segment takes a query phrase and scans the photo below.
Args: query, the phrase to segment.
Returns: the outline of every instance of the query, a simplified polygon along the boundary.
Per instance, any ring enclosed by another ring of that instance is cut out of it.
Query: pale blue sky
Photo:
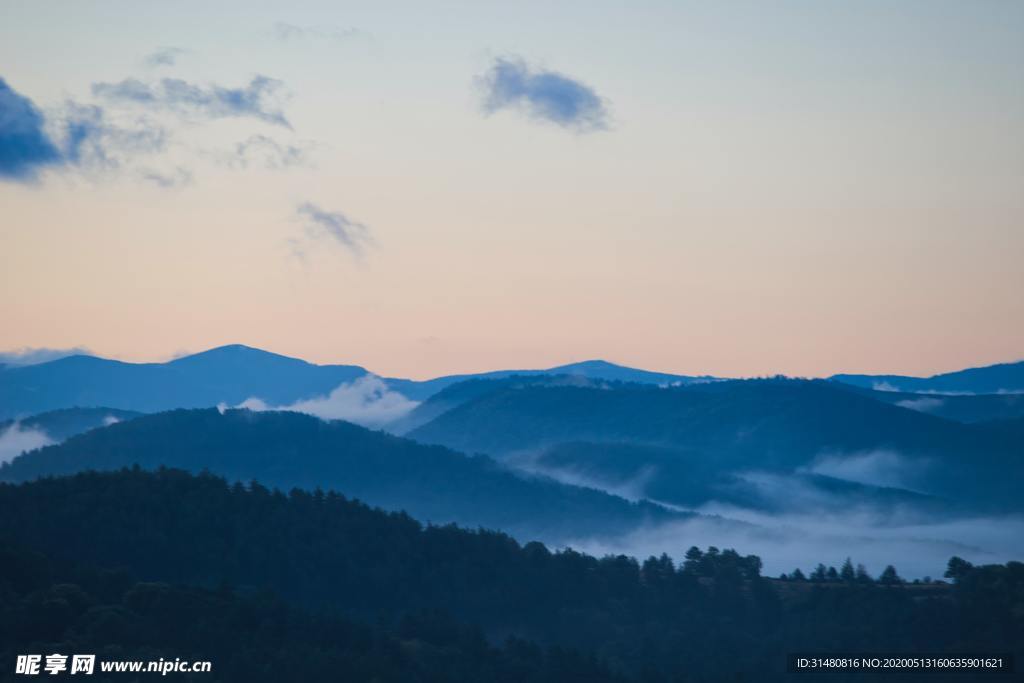
[[[0,2],[0,78],[40,110],[58,147],[66,120],[90,104],[103,108],[105,164],[96,158],[41,167],[35,181],[0,181],[3,254],[0,348],[86,346],[104,355],[145,360],[236,341],[315,360],[360,363],[384,373],[421,376],[498,367],[542,366],[593,357],[677,372],[825,374],[838,371],[929,372],[1024,357],[1024,3],[1006,1],[957,2],[367,3],[312,2],[272,3]],[[214,100],[217,87],[241,92],[258,75],[281,81],[260,104],[281,112],[291,128],[210,103],[184,106],[160,82],[175,78]],[[578,104],[596,96],[598,127],[547,119],[544,104]],[[498,111],[485,112],[489,73],[500,58],[518,66]],[[127,80],[142,84],[153,101],[133,103],[94,86]],[[176,48],[164,65],[146,63],[161,48]]]

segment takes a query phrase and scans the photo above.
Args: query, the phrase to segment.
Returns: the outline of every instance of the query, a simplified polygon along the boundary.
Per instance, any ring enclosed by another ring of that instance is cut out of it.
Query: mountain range
[[[678,387],[659,387],[631,384],[574,385],[512,379],[479,381],[468,391],[460,384],[441,392],[413,412],[430,412],[433,401],[443,404],[444,410],[407,434],[417,441],[444,445],[466,453],[482,453],[557,477],[559,468],[573,481],[635,483],[637,497],[655,497],[653,489],[675,491],[670,500],[691,505],[721,499],[722,477],[750,479],[750,473],[829,476],[876,487],[921,493],[978,506],[1021,507],[1016,484],[1024,474],[1019,445],[1008,433],[986,427],[990,423],[964,424],[879,400],[863,391],[833,381],[776,379],[723,381]],[[826,481],[805,478],[802,483],[816,488]],[[600,475],[596,481],[579,475]]]
[[[326,488],[434,523],[501,529],[521,539],[578,544],[597,552],[656,552],[681,534],[737,538],[749,543],[785,539],[803,559],[834,542],[835,532],[821,527],[821,520],[856,516],[857,524],[842,522],[843,532],[877,539],[881,556],[897,536],[932,549],[913,553],[923,571],[951,552],[975,553],[972,557],[999,560],[1014,556],[1024,467],[1024,394],[910,393],[874,383],[777,378],[736,380],[655,373],[593,361],[541,370],[503,371],[419,381],[379,377],[356,365],[316,365],[243,346],[228,346],[164,363],[132,364],[79,355],[36,365],[0,368],[0,456],[0,479],[19,482],[95,469],[174,467],[282,488]],[[980,543],[975,519],[995,520],[983,526],[1004,530]],[[1012,378],[1001,365],[1002,381],[982,368],[979,376],[1007,388]]]
[[[286,406],[308,399],[327,396],[339,386],[376,374],[358,365],[319,365],[237,344],[220,347],[160,363],[131,363],[85,355],[75,355],[33,365],[0,367],[0,420],[24,417],[65,408],[103,406],[123,410],[145,412],[224,405],[235,406],[255,397],[269,406]],[[500,370],[474,374],[450,375],[422,381],[382,377],[385,387],[414,402],[424,401],[448,387],[474,379],[561,375],[584,379],[666,386],[681,386],[712,382],[716,377],[681,375],[630,368],[598,359],[543,369]],[[940,394],[1024,394],[1024,361],[971,369],[924,378],[889,375],[834,375],[831,380],[868,389],[882,389],[892,392]],[[1024,403],[1011,407],[1008,413],[1001,407],[1014,401],[991,401],[991,410],[975,419],[995,419],[1024,414]],[[936,401],[920,403],[924,407],[940,405]],[[911,396],[894,400],[913,400]]]

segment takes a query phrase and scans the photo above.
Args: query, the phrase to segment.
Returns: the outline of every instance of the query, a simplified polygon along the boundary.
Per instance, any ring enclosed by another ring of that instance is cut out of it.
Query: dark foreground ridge
[[[424,526],[402,513],[385,513],[333,493],[293,491],[285,493],[172,470],[127,470],[0,485],[0,547],[17,549],[18,561],[3,562],[0,608],[7,631],[1,641],[17,648],[50,648],[73,637],[97,649],[119,647],[131,659],[167,646],[177,656],[221,661],[223,681],[269,680],[246,670],[246,662],[264,663],[263,672],[281,670],[272,653],[303,659],[306,676],[371,680],[610,680],[608,670],[646,681],[786,680],[785,654],[795,651],[1015,651],[1019,659],[1024,643],[1024,563],[974,567],[958,559],[950,562],[952,585],[935,591],[906,586],[890,575],[884,584],[844,570],[821,581],[771,581],[760,577],[760,559],[726,550],[691,551],[679,566],[666,556],[641,562],[624,556],[595,558],[569,550],[554,553],[536,542],[522,545],[501,533]],[[61,569],[67,563],[128,572],[130,577],[102,572]],[[359,669],[335,668],[338,658]],[[279,635],[280,649],[266,646]]]

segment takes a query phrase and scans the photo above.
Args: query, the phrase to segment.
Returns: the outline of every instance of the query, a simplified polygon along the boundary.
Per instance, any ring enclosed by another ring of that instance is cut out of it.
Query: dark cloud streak
[[[93,94],[111,101],[126,102],[149,108],[189,113],[212,119],[231,117],[249,117],[290,129],[291,125],[280,108],[282,82],[265,76],[257,75],[244,87],[230,88],[215,84],[201,86],[176,78],[164,78],[153,84],[130,78],[116,83],[95,83],[92,87]]]
[[[364,247],[373,243],[369,229],[366,225],[351,220],[344,213],[325,211],[311,202],[307,201],[298,205],[296,210],[299,217],[305,221],[308,235],[312,238],[330,237],[347,249],[357,258],[362,257]]]
[[[47,166],[58,165],[64,162],[64,155],[45,131],[45,118],[31,100],[18,93],[0,77],[0,178],[23,182],[30,182],[36,179],[38,172]]]
[[[504,109],[520,110],[532,119],[548,122],[581,133],[608,129],[608,113],[603,99],[592,88],[577,80],[556,72],[532,68],[520,58],[497,58],[487,72],[477,80],[483,89],[483,110],[488,115]]]
[[[147,66],[153,68],[164,66],[172,66],[176,64],[177,60],[181,55],[185,54],[186,50],[175,47],[162,47],[148,55],[143,59],[143,63]]]

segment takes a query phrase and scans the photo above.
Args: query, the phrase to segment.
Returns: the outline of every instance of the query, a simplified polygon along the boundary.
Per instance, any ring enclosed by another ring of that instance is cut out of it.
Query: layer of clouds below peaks
[[[901,400],[895,403],[895,405],[901,407],[921,412],[930,412],[941,408],[945,403],[943,399],[926,396],[918,398]]]
[[[418,402],[410,400],[400,393],[392,390],[377,376],[365,375],[352,382],[340,385],[326,396],[317,397],[282,406],[271,406],[258,397],[252,397],[235,407],[256,411],[279,410],[305,413],[326,420],[341,419],[371,428],[380,428],[406,415],[417,406]]]
[[[506,109],[519,111],[531,119],[554,124],[563,128],[582,133],[606,130],[609,126],[609,116],[604,99],[591,87],[575,79],[560,73],[530,66],[521,57],[496,58],[489,70],[477,79],[483,93],[482,106],[485,113],[490,114]]]
[[[887,564],[893,564],[905,578],[940,577],[950,557],[956,555],[978,563],[1006,562],[1024,554],[1024,517],[1015,514],[998,517],[942,514],[907,503],[855,501],[810,483],[795,473],[741,472],[735,475],[757,490],[757,498],[768,504],[763,510],[715,498],[695,508],[665,507],[700,515],[686,521],[644,526],[624,535],[578,538],[567,545],[595,555],[624,554],[644,558],[665,553],[679,560],[689,546],[734,548],[743,554],[758,554],[765,563],[765,574],[775,576],[799,567],[806,573],[820,562],[838,567],[848,555],[877,575]],[[888,450],[859,453],[826,455],[804,470],[874,485],[892,484],[912,479],[927,463]],[[503,460],[506,465],[530,474],[547,476],[568,484],[593,488],[634,500],[647,498],[646,489],[654,474],[641,466],[634,475],[612,482],[588,474],[577,468],[548,468],[536,466],[536,457],[524,452]]]
[[[915,481],[929,468],[926,460],[911,458],[890,450],[876,450],[854,453],[825,453],[818,457],[804,470],[810,473],[822,475],[871,486],[903,488],[913,490]]]
[[[679,560],[689,546],[734,548],[742,554],[754,554],[763,558],[765,575],[774,576],[800,567],[806,574],[819,563],[837,566],[847,557],[864,564],[876,577],[887,564],[893,564],[904,578],[941,577],[949,558],[956,555],[977,563],[1000,563],[1019,558],[1024,550],[1024,518],[1013,516],[994,518],[968,517],[903,523],[881,518],[871,510],[843,510],[842,515],[817,512],[810,514],[780,514],[762,513],[711,503],[697,511],[706,514],[688,521],[643,528],[619,537],[579,539],[571,544],[574,548],[597,555],[621,553],[643,558],[665,552]]]

